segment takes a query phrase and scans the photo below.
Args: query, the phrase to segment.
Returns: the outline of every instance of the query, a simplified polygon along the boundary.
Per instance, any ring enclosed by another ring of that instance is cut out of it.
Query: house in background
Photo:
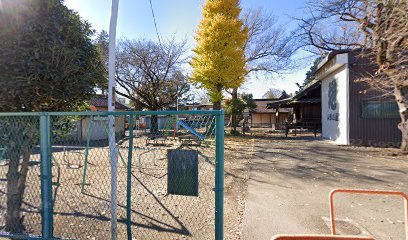
[[[321,114],[321,81],[315,80],[306,85],[291,98],[284,99],[268,103],[267,108],[271,110],[282,111],[279,109],[292,109],[293,114],[289,122],[293,127],[317,130],[321,128],[321,121],[322,123]]]
[[[370,90],[370,86],[363,82],[357,80],[374,74],[376,69],[374,65],[366,58],[359,57],[359,52],[355,50],[351,51],[333,51],[320,63],[315,75],[318,80],[321,81],[322,125],[322,134],[323,138],[332,140],[335,144],[345,144],[377,146],[383,147],[392,146],[399,146],[401,141],[401,133],[397,126],[400,121],[399,116],[398,107],[393,97],[383,97],[384,93]]]
[[[108,139],[107,129],[108,129],[108,116],[97,116],[93,117],[93,121],[92,128],[90,128],[90,124],[91,120],[90,116],[85,116],[79,120],[75,123],[75,127],[68,136],[64,137],[76,141],[83,142],[87,141],[88,134],[90,134],[90,141],[104,141]],[[108,97],[104,95],[95,95],[87,104],[94,107],[91,107],[97,110],[97,111],[104,112],[108,111]],[[125,135],[125,116],[115,116],[115,129],[116,135],[119,139]],[[116,101],[115,106],[115,111],[127,111],[131,110],[131,108],[122,103]]]
[[[285,95],[278,99],[254,99],[257,106],[255,109],[249,111],[249,119],[250,127],[254,128],[259,127],[265,128],[280,129],[284,129],[285,122],[287,122],[289,118],[292,113],[292,108],[283,108],[275,109],[277,108],[271,109],[267,108],[268,104],[278,101],[282,101],[289,96]]]
[[[97,94],[99,95],[95,95],[88,103],[90,106],[94,106],[97,110],[98,111],[108,111],[108,96],[106,95]],[[126,101],[122,98],[117,98],[115,104],[115,111],[129,111],[132,109],[124,103]]]

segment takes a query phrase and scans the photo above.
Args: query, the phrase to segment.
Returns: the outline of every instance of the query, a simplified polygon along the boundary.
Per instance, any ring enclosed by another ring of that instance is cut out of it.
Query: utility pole
[[[109,114],[108,118],[109,126],[109,147],[110,151],[111,171],[111,240],[117,240],[117,176],[117,167],[118,151],[116,146],[115,127],[115,116]],[[116,36],[116,31],[118,12],[119,0],[112,0],[111,13],[110,19],[109,40],[109,73],[108,96],[108,112],[115,112],[115,101],[116,103],[115,94],[115,58]]]

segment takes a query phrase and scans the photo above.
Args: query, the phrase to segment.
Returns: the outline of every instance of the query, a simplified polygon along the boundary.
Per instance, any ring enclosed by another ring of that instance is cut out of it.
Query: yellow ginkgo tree
[[[202,19],[200,23],[195,37],[197,44],[194,50],[194,55],[190,63],[193,69],[191,80],[207,90],[214,105],[214,109],[220,109],[223,98],[222,93],[223,89],[238,88],[244,82],[246,73],[244,46],[248,37],[248,31],[239,17],[241,12],[239,4],[239,0],[207,0],[202,10]]]

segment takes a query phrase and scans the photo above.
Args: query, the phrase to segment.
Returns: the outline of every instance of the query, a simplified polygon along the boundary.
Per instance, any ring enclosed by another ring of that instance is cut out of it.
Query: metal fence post
[[[51,149],[51,137],[50,116],[43,113],[40,117],[40,141],[41,171],[41,202],[42,206],[41,210],[42,220],[42,234],[44,239],[53,239],[53,216],[52,193],[52,182]]]
[[[224,111],[220,111],[220,113],[216,117],[216,160],[215,167],[216,165],[215,174],[215,232],[215,240],[222,240],[224,234],[223,211],[224,189]]]
[[[132,169],[132,163],[133,143],[133,133],[134,115],[130,115],[129,122],[129,145],[128,154],[127,175],[127,188],[126,215],[127,235],[128,240],[132,240],[131,221],[131,189]]]
[[[85,158],[83,175],[81,191],[83,192],[86,184],[86,179],[88,162],[89,152],[90,143],[92,130],[93,128],[94,117],[92,114],[90,117],[90,121],[88,126],[87,135],[87,139],[85,153]]]

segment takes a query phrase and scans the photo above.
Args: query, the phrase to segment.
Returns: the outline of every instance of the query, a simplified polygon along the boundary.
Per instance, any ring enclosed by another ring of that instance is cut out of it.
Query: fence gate
[[[117,171],[117,200],[116,211],[118,239],[223,239],[223,178],[224,144],[224,115],[222,111],[172,111],[150,112],[134,112],[28,113],[0,113],[0,217],[0,237],[18,238],[63,239],[111,239],[111,172],[108,122],[111,115],[115,120],[116,149],[118,154]]]

